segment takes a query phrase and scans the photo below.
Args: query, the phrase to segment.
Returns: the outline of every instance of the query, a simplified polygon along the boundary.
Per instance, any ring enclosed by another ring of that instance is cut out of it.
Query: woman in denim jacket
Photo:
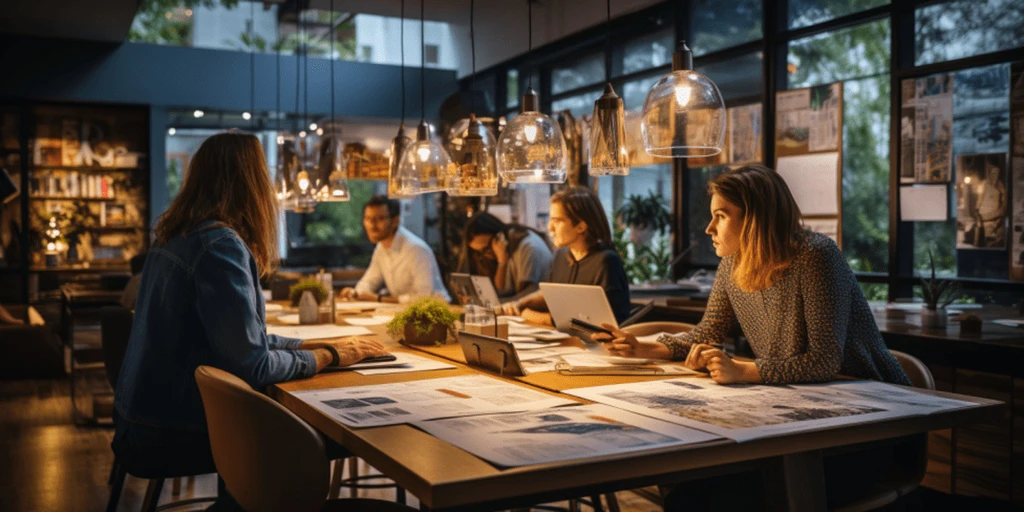
[[[149,253],[142,274],[131,335],[117,384],[115,400],[115,435],[112,446],[119,461],[127,467],[157,468],[161,471],[208,466],[213,471],[204,411],[193,373],[200,364],[213,366],[234,374],[259,391],[277,382],[310,377],[328,365],[344,365],[384,353],[380,343],[352,338],[341,342],[313,344],[266,334],[264,300],[258,280],[272,271],[277,255],[277,203],[259,140],[250,134],[224,133],[207,138],[191,161],[181,192],[155,227],[156,243]]]

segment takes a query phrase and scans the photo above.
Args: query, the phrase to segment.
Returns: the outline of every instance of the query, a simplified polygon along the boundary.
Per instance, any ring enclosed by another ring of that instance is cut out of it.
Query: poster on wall
[[[840,82],[809,88],[778,92],[776,98],[776,153],[780,156],[798,155],[813,152],[835,151],[839,149],[841,137],[842,101],[842,90]]]
[[[1014,157],[1012,170],[1013,178],[1013,190],[1012,231],[1011,257],[1010,274],[1011,279],[1024,281],[1024,157]]]
[[[1007,189],[1006,184],[1006,155],[1002,153],[960,155],[957,159],[957,249],[1003,249],[1007,248],[1006,237]]]
[[[915,155],[914,151],[915,145],[915,133],[916,113],[915,109],[916,99],[916,88],[914,79],[905,79],[902,83],[900,122],[900,155],[899,170],[901,183],[913,183],[915,179]]]
[[[953,124],[953,74],[939,74],[915,80],[914,111],[915,118],[914,157],[915,182],[922,183],[949,182],[951,178]]]
[[[763,162],[762,151],[762,127],[761,120],[763,107],[761,103],[756,103],[727,109],[729,162],[733,164],[756,164]]]

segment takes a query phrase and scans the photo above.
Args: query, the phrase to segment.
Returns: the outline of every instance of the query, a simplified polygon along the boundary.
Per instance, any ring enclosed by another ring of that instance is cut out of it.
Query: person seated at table
[[[681,360],[692,369],[706,368],[717,383],[758,383],[781,384],[832,381],[839,375],[910,385],[910,380],[885,345],[866,300],[840,249],[830,237],[802,229],[800,210],[784,180],[771,169],[753,164],[721,175],[707,185],[711,200],[711,220],[707,228],[720,262],[703,319],[691,332],[678,336],[663,335],[657,341],[641,342],[633,335],[617,330],[606,349],[614,355]],[[737,361],[718,348],[735,321],[739,323],[756,357],[752,362]],[[599,338],[612,338],[604,333]]]
[[[599,199],[591,189],[584,187],[570,187],[551,196],[548,229],[550,237],[557,249],[554,254],[551,272],[545,282],[601,286],[604,290],[616,320],[620,322],[629,317],[630,305],[628,282],[621,257],[611,246],[612,240],[609,222]],[[527,321],[541,324],[552,325],[542,292],[538,291],[519,300],[503,304],[504,314],[521,316]]]
[[[406,303],[421,297],[436,296],[450,302],[450,297],[443,283],[438,265],[431,248],[421,239],[401,225],[400,202],[382,195],[374,195],[363,208],[363,225],[370,241],[376,244],[369,267],[356,286],[343,289],[340,296],[344,299],[397,303]]]
[[[278,207],[261,145],[253,134],[223,133],[208,138],[194,155],[180,193],[156,225],[156,239],[142,271],[132,330],[115,390],[114,414],[115,432],[112,444],[116,457],[128,467],[213,467],[203,405],[194,377],[195,369],[203,364],[229,371],[259,391],[277,382],[310,377],[329,365],[345,365],[386,353],[378,342],[351,338],[345,341],[314,343],[267,334],[259,278],[271,272],[276,261]],[[231,498],[221,494],[218,504],[232,509]]]
[[[488,212],[477,212],[466,225],[459,272],[491,277],[499,296],[509,296],[528,293],[536,290],[537,284],[547,277],[552,268],[552,253],[543,235],[529,227],[517,224],[507,224]]]

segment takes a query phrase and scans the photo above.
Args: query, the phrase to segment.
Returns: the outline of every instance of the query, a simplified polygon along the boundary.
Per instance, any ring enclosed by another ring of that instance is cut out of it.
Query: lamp
[[[492,196],[497,195],[498,178],[493,150],[495,145],[494,137],[481,121],[477,120],[475,113],[471,112],[464,137],[461,132],[458,139],[459,153],[455,155],[456,165],[448,180],[447,187],[448,193],[454,196]],[[475,108],[475,65],[474,0],[470,0],[470,25],[472,64],[471,93],[472,101]]]
[[[724,101],[718,88],[707,76],[693,70],[692,53],[683,40],[673,57],[672,72],[662,77],[647,94],[642,113],[641,128],[644,147],[647,153],[658,157],[685,158],[713,156],[721,152],[725,141],[726,113]]]
[[[446,180],[451,164],[450,156],[444,148],[430,137],[430,128],[425,119],[425,71],[424,2],[421,2],[421,120],[417,128],[417,139],[405,149],[401,156],[397,172],[400,183],[408,183],[418,176],[419,182],[419,193],[426,193],[446,190]]]
[[[405,0],[401,0],[400,27],[401,85],[401,120],[396,137],[392,140],[389,151],[388,198],[408,198],[420,194],[419,176],[404,176],[399,173],[399,163],[404,152],[413,141],[405,135],[405,128],[404,124],[406,112],[405,84],[404,37],[404,12]]]
[[[565,181],[567,169],[565,140],[557,123],[548,116],[539,111],[539,97],[530,83],[522,99],[521,113],[509,122],[499,137],[496,154],[496,162],[499,175],[509,183],[561,183]],[[529,19],[528,42],[529,50],[532,51],[532,3],[528,0],[528,15]]]
[[[318,150],[318,187],[317,200],[325,202],[346,202],[350,200],[350,195],[347,183],[347,162],[343,149],[344,144],[340,137],[340,129],[335,121],[335,97],[334,62],[333,51],[336,32],[332,22],[331,27],[331,43],[332,53],[330,61],[330,89],[331,115],[329,127],[330,135],[322,138]],[[330,7],[332,20],[334,16],[334,0],[330,0]],[[318,135],[324,133],[322,125],[315,130]]]
[[[630,167],[625,135],[625,116],[623,100],[616,94],[611,83],[606,83],[604,94],[595,103],[590,129],[590,150],[588,171],[591,176],[610,175],[628,175]],[[611,47],[611,29],[610,0],[606,1],[607,34],[606,47]]]
[[[293,180],[293,196],[295,200],[295,213],[312,213],[315,209],[317,202],[317,184],[315,178],[316,165],[312,158],[310,138],[313,136],[302,129],[295,140],[296,150],[295,164],[292,166],[295,173]],[[302,70],[305,77],[303,84],[305,89],[302,126],[306,124],[308,109],[308,54],[304,34],[301,9],[297,20],[302,42],[302,57],[297,58],[297,63],[304,57]],[[299,85],[299,73],[300,69],[297,65],[296,70],[297,77],[296,84],[296,106],[298,109]]]

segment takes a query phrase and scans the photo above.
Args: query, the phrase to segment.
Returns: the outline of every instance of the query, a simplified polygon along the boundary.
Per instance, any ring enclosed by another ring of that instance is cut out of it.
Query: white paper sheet
[[[430,371],[448,369],[456,369],[454,365],[408,353],[399,352],[394,354],[397,360],[391,362],[365,363],[352,366],[359,375],[375,375],[399,373],[406,373],[422,371]]]
[[[333,338],[373,334],[372,331],[360,326],[342,326],[336,325],[323,324],[319,325],[267,325],[267,333],[293,338],[297,338],[305,340]]]
[[[270,312],[277,312],[284,311],[284,306],[280,304],[269,303],[265,303],[265,311],[269,313]]]
[[[513,341],[512,343],[517,351],[524,351],[536,350],[559,346],[561,342],[536,342],[518,341],[520,342]]]
[[[284,315],[280,315],[276,317],[276,321],[283,324],[295,325],[299,324],[299,314],[286,314]]]
[[[488,415],[416,422],[415,426],[447,442],[499,466],[511,467],[634,452],[717,440],[721,437],[602,405],[596,404],[550,410]]]
[[[974,406],[969,402],[946,399],[878,382],[858,381],[811,385],[774,386],[756,385],[719,385],[708,379],[683,378],[567,390],[568,394],[724,436],[740,442],[755,439],[907,416],[923,415],[942,410]]]
[[[375,315],[368,318],[361,317],[347,318],[343,319],[350,325],[365,326],[383,325],[393,319],[393,316],[379,315]]]
[[[482,375],[474,375],[363,386],[294,392],[295,396],[343,424],[353,427],[368,427],[408,423],[432,419],[503,412],[513,412],[551,408],[578,403]]]
[[[935,185],[900,186],[900,215],[902,221],[948,221],[948,195],[947,184]]]
[[[839,210],[838,197],[838,177],[839,153],[829,152],[793,156],[779,157],[777,164],[777,172],[786,182],[803,215],[838,215]]]
[[[337,301],[335,304],[336,311],[341,312],[355,312],[371,310],[375,310],[384,306],[384,304],[378,302],[356,301]]]

